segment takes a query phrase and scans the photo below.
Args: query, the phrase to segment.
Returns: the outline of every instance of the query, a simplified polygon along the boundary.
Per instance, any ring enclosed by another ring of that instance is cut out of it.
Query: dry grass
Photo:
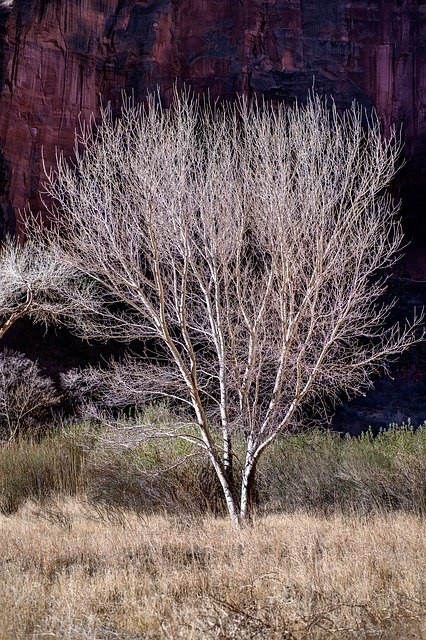
[[[298,513],[260,517],[252,528],[233,533],[227,520],[208,518],[195,520],[158,515],[138,516],[130,512],[100,511],[82,501],[70,500],[41,505],[29,502],[13,516],[0,516],[0,640],[42,639],[91,640],[127,640],[165,638],[204,639],[258,638],[288,640],[346,639],[419,640],[426,637],[425,621],[422,617],[425,568],[425,528],[420,516],[400,513],[367,517],[334,515],[327,517]]]

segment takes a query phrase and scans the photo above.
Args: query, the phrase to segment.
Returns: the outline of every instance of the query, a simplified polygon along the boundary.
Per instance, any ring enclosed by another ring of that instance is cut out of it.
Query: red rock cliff
[[[118,105],[123,88],[141,98],[158,84],[166,97],[176,79],[189,82],[197,91],[209,90],[213,96],[233,97],[237,92],[260,93],[274,99],[303,98],[314,82],[318,90],[333,94],[341,107],[356,99],[367,105],[375,105],[385,125],[400,123],[404,126],[406,167],[402,177],[405,227],[414,240],[404,268],[411,280],[426,278],[424,207],[426,105],[426,3],[416,0],[12,0],[0,0],[0,233],[20,226],[18,209],[29,201],[34,209],[39,205],[38,191],[42,175],[42,148],[47,164],[54,162],[56,146],[71,152],[77,119],[97,112],[101,97]],[[415,406],[423,411],[426,375],[418,362],[414,367],[418,374],[412,376],[412,359],[401,367],[406,393],[419,396]],[[380,405],[387,406],[392,397],[401,404],[399,381],[393,392],[386,386]],[[422,295],[403,285],[408,309]],[[375,412],[370,406],[366,419]],[[389,413],[394,419],[396,409]]]
[[[100,98],[118,101],[122,89],[133,90],[137,98],[158,84],[166,94],[177,77],[199,90],[210,90],[213,95],[231,96],[238,92],[259,92],[274,98],[303,97],[314,81],[319,90],[333,93],[340,105],[348,104],[353,98],[376,106],[385,124],[403,123],[409,159],[414,158],[410,179],[418,189],[425,164],[424,156],[426,85],[425,60],[426,4],[417,0],[207,0],[15,0],[0,7],[0,147],[2,151],[0,197],[5,227],[13,224],[13,212],[29,201],[37,207],[42,148],[48,164],[53,161],[56,146],[71,150],[78,114],[86,117],[98,108]]]

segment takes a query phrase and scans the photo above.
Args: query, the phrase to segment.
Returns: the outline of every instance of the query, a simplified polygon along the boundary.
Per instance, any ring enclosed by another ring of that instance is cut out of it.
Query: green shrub
[[[370,430],[358,437],[342,437],[329,432],[314,431],[280,439],[261,463],[261,494],[265,508],[283,510],[309,508],[325,511],[332,509],[362,511],[404,509],[420,512],[426,512],[426,424],[416,430],[409,424],[394,425],[374,436]]]
[[[47,436],[39,442],[18,440],[0,448],[0,512],[12,513],[28,498],[43,500],[53,494],[73,494],[83,491],[93,503],[117,509],[132,509],[145,512],[160,511],[198,515],[208,512],[218,514],[226,513],[218,480],[206,457],[188,443],[174,439],[147,442],[130,450],[101,446],[93,430],[86,425],[69,427],[56,435]],[[313,431],[280,438],[261,460],[257,500],[259,508],[268,511],[314,510],[328,513],[334,510],[366,512],[402,509],[426,514],[426,424],[416,430],[409,424],[394,425],[375,436],[369,431],[359,437],[341,437],[330,432]],[[147,414],[151,425],[156,416]]]

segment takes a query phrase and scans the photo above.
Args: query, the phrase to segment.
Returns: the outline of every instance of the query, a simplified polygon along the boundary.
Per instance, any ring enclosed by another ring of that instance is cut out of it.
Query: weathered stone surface
[[[403,124],[407,163],[400,180],[405,225],[412,243],[399,275],[419,283],[419,296],[424,295],[420,282],[426,278],[424,203],[425,196],[426,80],[426,3],[419,0],[16,0],[0,4],[0,232],[21,228],[19,209],[29,201],[34,210],[39,207],[39,188],[43,173],[41,157],[43,152],[47,166],[54,162],[56,146],[71,154],[77,119],[98,112],[100,99],[119,105],[122,90],[133,93],[137,99],[143,99],[147,90],[159,86],[164,97],[170,96],[175,79],[188,83],[198,92],[210,91],[212,96],[231,97],[238,93],[261,93],[272,99],[303,99],[314,83],[317,90],[333,94],[339,106],[346,106],[355,98],[366,105],[375,105],[386,129],[392,123]]]
[[[0,143],[10,170],[3,170],[4,195],[16,209],[28,201],[37,205],[41,173],[41,148],[48,163],[53,162],[55,146],[71,150],[78,115],[85,117],[98,110],[100,98],[119,102],[121,90],[133,91],[138,99],[158,84],[166,96],[176,79],[189,82],[197,90],[228,97],[240,92],[260,92],[272,98],[304,97],[314,81],[317,89],[333,94],[340,105],[348,105],[353,98],[376,106],[385,124],[403,122],[407,156],[416,159],[410,179],[420,185],[420,173],[425,171],[426,35],[426,3],[413,0],[220,0],[15,0],[10,8],[0,8]]]

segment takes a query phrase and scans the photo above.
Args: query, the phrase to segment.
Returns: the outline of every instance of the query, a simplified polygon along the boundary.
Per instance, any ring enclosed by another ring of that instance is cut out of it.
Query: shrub
[[[160,442],[155,440],[145,441],[138,446],[123,449],[108,445],[108,434],[104,433],[90,452],[87,460],[86,475],[86,490],[90,500],[118,508],[129,508],[139,511],[167,510],[169,512],[198,514],[208,512],[224,514],[226,511],[220,484],[205,455],[189,443],[175,438],[165,439]],[[167,403],[158,403],[154,405],[148,404],[143,412],[135,416],[138,423],[153,425],[170,424],[177,421],[177,416],[171,413]],[[122,414],[121,422],[130,426],[134,420],[129,420]]]
[[[267,510],[313,509],[322,511],[337,510],[350,511],[354,510],[366,512],[380,510],[402,509],[424,513],[426,509],[426,423],[416,430],[409,424],[394,425],[374,436],[370,430],[358,437],[341,437],[337,434],[315,431],[281,439],[266,457],[261,467],[261,501]]]
[[[50,434],[37,442],[19,439],[0,448],[0,511],[11,514],[28,498],[42,500],[53,494],[85,493],[91,503],[112,509],[113,514],[125,508],[143,512],[164,512],[196,516],[206,513],[225,514],[226,508],[219,483],[206,458],[189,444],[172,439],[159,443],[152,441],[134,448],[118,449],[97,443],[92,427],[79,425],[66,428],[57,434]],[[313,511],[322,513],[343,512],[384,512],[402,510],[426,514],[426,424],[416,430],[410,425],[394,426],[375,437],[369,432],[359,437],[344,437],[328,432],[315,431],[281,438],[268,453],[261,464],[259,490],[256,497],[258,509],[269,512]],[[149,408],[144,419],[155,420],[161,418]]]
[[[84,487],[84,453],[75,438],[67,437],[47,436],[39,442],[19,439],[0,447],[0,512],[6,514],[14,513],[27,499],[43,500],[54,494],[74,495]]]
[[[102,382],[103,378],[102,371],[89,367],[83,369],[71,369],[60,375],[61,387],[64,391],[67,398],[77,413],[84,413],[84,408],[90,405],[95,405],[104,408],[104,404],[102,396]]]
[[[311,510],[324,513],[337,511],[366,513],[401,509],[418,513],[426,513],[426,423],[416,430],[409,424],[394,425],[375,436],[369,431],[358,437],[342,436],[336,433],[319,430],[283,437],[270,449],[259,468],[260,480],[256,500],[258,508],[265,511],[279,511]],[[163,510],[196,514],[207,512],[224,513],[225,506],[217,480],[206,459],[188,444],[171,439],[158,443],[151,441],[131,449],[103,448],[93,449],[87,461],[87,490],[91,501],[145,511]],[[163,413],[152,415],[153,409],[149,408],[142,420],[156,421]]]
[[[56,391],[52,380],[43,376],[37,364],[21,354],[6,349],[0,356],[0,438],[4,441],[10,441],[17,437],[26,434],[32,436],[45,427],[48,419],[51,414],[51,408],[59,403],[60,397]]]

